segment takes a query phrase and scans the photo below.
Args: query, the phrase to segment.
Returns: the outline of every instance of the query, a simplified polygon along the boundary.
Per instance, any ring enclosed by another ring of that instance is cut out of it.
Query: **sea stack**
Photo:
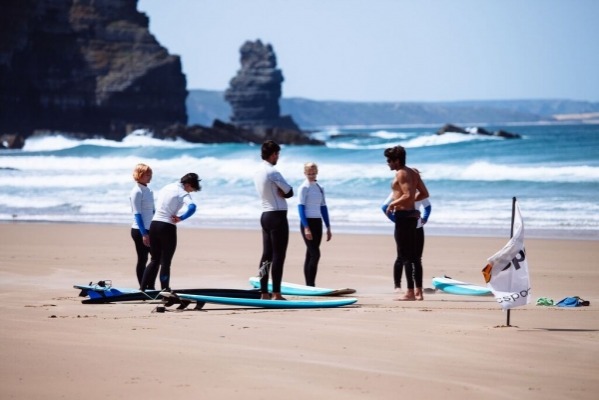
[[[279,100],[281,96],[281,85],[284,79],[281,70],[277,68],[277,58],[271,44],[263,44],[259,39],[253,42],[247,41],[241,47],[241,68],[229,83],[229,87],[225,93],[225,99],[232,107],[231,123],[240,128],[266,131],[275,129],[280,130],[301,131],[291,116],[280,116]]]

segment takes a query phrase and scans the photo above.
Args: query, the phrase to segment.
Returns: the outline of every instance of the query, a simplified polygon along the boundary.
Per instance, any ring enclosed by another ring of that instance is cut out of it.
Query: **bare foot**
[[[423,299],[423,293],[422,288],[416,288],[415,291],[414,296],[415,294],[415,300],[420,301],[424,300]]]
[[[407,290],[404,296],[394,299],[397,301],[415,301],[416,299],[414,291],[414,289],[407,289]]]
[[[271,299],[274,300],[287,300],[283,297],[282,297],[281,293],[273,293]]]
[[[262,293],[260,299],[263,300],[270,300],[271,298],[270,294],[268,293]]]

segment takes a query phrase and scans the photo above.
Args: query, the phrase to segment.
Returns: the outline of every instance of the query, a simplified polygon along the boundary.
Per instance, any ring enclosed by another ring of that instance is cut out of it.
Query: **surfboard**
[[[80,296],[85,296],[90,297],[81,302],[85,304],[96,304],[131,301],[154,300],[160,299],[161,290],[148,290],[143,292],[137,289],[108,287],[95,285],[75,285],[74,288],[81,290]],[[256,290],[237,289],[205,288],[199,288],[197,289],[177,289],[172,291],[175,293],[210,295],[222,297],[230,297],[256,299],[260,299],[260,292]]]
[[[105,296],[118,295],[140,292],[140,289],[128,288],[118,288],[107,285],[101,286],[103,285],[89,283],[91,284],[85,285],[74,285],[73,287],[80,290],[79,297],[91,296],[101,296],[103,293]],[[155,290],[150,291],[149,289],[148,293],[155,292],[159,292]]]
[[[446,277],[432,277],[432,283],[433,287],[444,292],[452,294],[460,295],[481,296],[492,295],[491,290],[486,287],[464,282]]]
[[[284,295],[313,296],[337,296],[341,295],[352,294],[356,292],[356,289],[347,288],[335,289],[315,287],[308,286],[286,282],[281,282],[281,293]],[[255,288],[260,289],[260,278],[256,277],[251,277],[249,280],[250,284]],[[268,284],[269,291],[272,291],[272,283],[270,280]]]
[[[226,305],[242,306],[275,309],[297,309],[320,308],[329,308],[345,306],[353,304],[357,302],[357,298],[347,298],[331,300],[269,300],[213,296],[203,295],[181,294],[175,294],[182,300],[187,300],[202,303],[210,303]],[[171,296],[166,293],[165,297]]]

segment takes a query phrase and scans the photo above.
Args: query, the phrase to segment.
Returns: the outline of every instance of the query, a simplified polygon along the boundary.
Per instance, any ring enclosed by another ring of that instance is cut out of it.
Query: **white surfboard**
[[[335,296],[356,293],[355,289],[346,288],[336,289],[314,287],[297,284],[286,282],[281,282],[281,293],[284,295],[313,296]],[[249,280],[250,284],[255,288],[260,288],[260,278],[256,277],[251,277]],[[272,283],[270,280],[268,284],[269,291],[272,291]]]

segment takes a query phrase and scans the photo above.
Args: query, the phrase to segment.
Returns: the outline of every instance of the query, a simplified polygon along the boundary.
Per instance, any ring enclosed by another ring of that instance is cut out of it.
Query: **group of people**
[[[278,161],[281,148],[276,142],[270,140],[263,143],[261,149],[261,157],[263,161],[254,179],[256,189],[261,198],[262,204],[262,212],[260,220],[262,230],[263,248],[259,269],[261,298],[266,299],[271,298],[277,300],[283,299],[281,292],[281,284],[284,264],[289,238],[289,228],[287,216],[288,208],[286,199],[291,198],[294,193],[292,187],[275,167]],[[332,234],[324,190],[317,182],[318,166],[313,163],[307,163],[303,166],[306,179],[299,188],[299,197],[298,210],[300,218],[300,231],[307,247],[304,264],[304,273],[306,285],[314,287],[320,255],[320,247],[323,235],[323,220],[326,227],[327,241],[331,240]],[[268,291],[269,276],[272,280],[272,296]]]
[[[155,289],[155,282],[160,270],[159,280],[162,290],[170,290],[170,268],[177,245],[177,231],[176,224],[192,216],[195,212],[197,207],[190,194],[201,190],[200,180],[197,174],[189,173],[183,176],[179,181],[168,184],[159,191],[155,206],[153,192],[148,186],[152,178],[152,170],[147,164],[139,164],[134,167],[133,176],[136,183],[130,193],[130,202],[134,219],[131,231],[131,236],[134,242],[137,254],[136,273],[139,285],[142,291]],[[151,262],[147,263],[149,254]],[[178,215],[183,208],[183,214]]]
[[[152,191],[148,186],[152,178],[152,169],[144,164],[138,164],[132,173],[136,184],[131,191],[130,200],[134,219],[131,231],[137,254],[136,274],[141,290],[154,289],[158,271],[162,290],[170,290],[170,268],[177,244],[176,224],[192,216],[197,208],[189,193],[201,190],[198,174],[188,173],[178,181],[165,186],[158,192],[156,208]],[[402,146],[385,149],[384,154],[390,169],[396,171],[391,187],[391,193],[382,206],[383,211],[395,225],[394,235],[396,243],[397,254],[393,270],[396,292],[401,289],[402,270],[406,271],[407,289],[404,296],[397,300],[422,300],[422,253],[424,242],[423,226],[427,220],[431,210],[428,191],[418,171],[405,165],[406,153]],[[263,245],[258,271],[262,299],[284,300],[281,291],[283,272],[289,239],[288,208],[287,200],[294,195],[293,188],[275,167],[279,159],[281,148],[275,141],[267,140],[261,146],[262,162],[254,178],[255,187],[261,199],[262,213],[260,218]],[[314,287],[321,253],[320,246],[324,235],[323,222],[326,229],[326,240],[330,241],[332,237],[330,220],[324,190],[317,181],[318,166],[310,161],[304,165],[305,179],[299,188],[298,212],[300,221],[300,232],[306,246],[304,265],[304,274],[306,285]],[[424,215],[420,215],[420,207],[424,207]],[[269,281],[272,286],[269,292]]]

